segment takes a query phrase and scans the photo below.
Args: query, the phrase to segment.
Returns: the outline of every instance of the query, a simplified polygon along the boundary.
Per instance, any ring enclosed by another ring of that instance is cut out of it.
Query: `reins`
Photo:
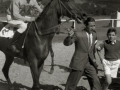
[[[71,11],[67,9],[67,7],[63,4],[64,3],[60,1],[62,0],[58,0],[59,5],[60,7],[61,15],[62,17],[62,10],[61,5],[68,11],[71,16],[74,15]],[[36,28],[38,31],[38,35],[42,36],[43,35],[47,35],[52,33],[56,33],[57,31],[56,29],[54,32],[50,32],[49,34],[49,32],[45,34],[42,34],[41,30],[39,30],[39,28],[36,22],[37,21],[34,21]],[[42,30],[42,31],[46,31],[60,27],[61,25],[65,23],[70,21],[71,19],[71,18],[67,20],[66,21],[59,24],[50,28]],[[25,36],[22,47],[23,49],[25,41],[27,35],[29,31],[30,25],[31,27],[32,22],[31,22]],[[66,34],[68,33],[60,32],[58,33]],[[76,18],[76,15],[75,16]]]
[[[41,34],[43,33],[41,31],[45,31],[44,32],[49,30],[54,29],[59,27],[63,24],[70,21],[71,19],[71,18],[67,20],[66,21],[59,24],[50,28],[41,30],[40,32],[39,28],[36,22],[34,22],[37,29],[38,30],[39,30],[38,34],[41,36],[44,35],[48,35],[48,34],[52,33],[56,33],[57,31],[57,30],[53,32],[51,32],[49,33],[49,32],[45,34]],[[71,11],[67,9],[67,7],[63,4],[64,3],[60,1],[62,0],[58,0],[59,5],[60,7],[61,15],[62,17],[62,10],[61,5],[68,11],[71,16],[74,15]],[[76,18],[76,15],[75,16]]]
[[[57,28],[64,24],[65,23],[69,22],[71,19],[70,19],[66,20],[66,21],[55,26],[47,29],[45,29],[42,31],[46,31]],[[34,22],[37,29],[38,31],[39,29],[39,34],[40,36],[45,35],[52,33],[56,33],[57,31],[57,30],[49,33],[43,34],[41,32],[38,27],[37,23],[35,22]]]
[[[23,43],[22,48],[24,48],[24,45],[28,32],[32,23],[33,22],[31,22],[26,32],[25,37]]]

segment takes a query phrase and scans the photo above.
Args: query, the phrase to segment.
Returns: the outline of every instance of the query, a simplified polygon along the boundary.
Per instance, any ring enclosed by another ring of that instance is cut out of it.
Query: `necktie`
[[[91,47],[91,38],[89,33],[88,35],[88,44],[89,50]]]

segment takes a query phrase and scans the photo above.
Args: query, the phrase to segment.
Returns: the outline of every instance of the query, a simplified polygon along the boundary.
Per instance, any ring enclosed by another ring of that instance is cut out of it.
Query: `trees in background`
[[[0,13],[1,13],[5,14],[7,9],[8,8],[11,1],[10,0],[2,2],[4,1],[2,0],[0,0]]]
[[[118,10],[119,12],[120,8],[120,4],[109,3],[101,4],[95,3],[91,3],[90,0],[86,0],[86,2],[81,4],[79,3],[77,4],[81,6],[83,10],[86,10],[84,11],[88,13],[86,14],[97,15],[110,15],[112,13],[116,12]],[[0,0],[0,13],[6,13],[6,11],[11,1],[9,0],[4,1],[6,0]],[[49,0],[45,0],[47,1]]]
[[[120,6],[120,5],[114,4],[109,4],[111,3],[103,5],[90,3],[82,3],[84,4],[79,4],[88,14],[97,15],[110,15],[112,13],[117,11],[118,10],[119,12]]]

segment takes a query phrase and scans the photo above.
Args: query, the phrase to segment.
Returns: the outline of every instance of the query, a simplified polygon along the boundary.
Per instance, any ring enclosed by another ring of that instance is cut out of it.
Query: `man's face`
[[[88,33],[91,33],[92,29],[94,32],[95,28],[95,22],[88,22],[88,25],[86,26]]]
[[[116,36],[117,37],[115,33],[116,32],[110,32],[107,36],[109,41],[113,41],[116,40]]]

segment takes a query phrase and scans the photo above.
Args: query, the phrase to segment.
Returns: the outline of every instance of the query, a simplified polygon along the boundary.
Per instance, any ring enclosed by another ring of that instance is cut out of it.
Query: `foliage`
[[[115,0],[84,0],[86,1],[82,0],[83,1],[85,2],[81,4],[79,0],[74,0],[78,2],[77,3],[81,6],[84,11],[85,9],[85,12],[89,13],[87,14],[98,15],[109,15],[114,12],[118,10],[119,8],[120,10],[120,3],[119,5],[120,1],[119,0],[113,1]],[[11,1],[9,0],[4,1],[6,2],[0,2],[0,13],[6,13],[6,11]],[[48,0],[45,1],[47,2]]]
[[[9,6],[11,1],[6,1],[4,2],[0,2],[0,13],[6,13],[6,11]]]
[[[116,12],[120,7],[120,5],[108,3],[109,4],[102,4],[88,3],[82,3],[84,4],[80,4],[83,9],[89,14],[96,15],[110,15],[112,13]]]

